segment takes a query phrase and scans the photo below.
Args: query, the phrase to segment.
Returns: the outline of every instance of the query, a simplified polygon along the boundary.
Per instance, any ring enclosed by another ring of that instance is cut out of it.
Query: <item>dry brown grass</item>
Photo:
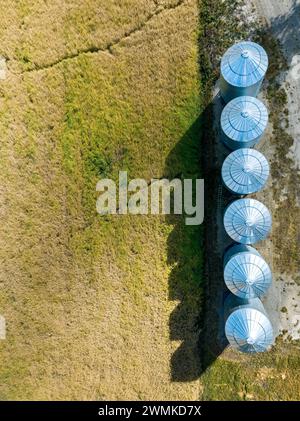
[[[10,7],[3,3],[0,7],[0,13],[3,19],[3,25],[1,25],[2,53],[10,58],[17,69],[24,68],[32,68],[36,66],[46,66],[66,56],[78,53],[79,51],[94,48],[103,49],[114,40],[122,37],[148,19],[156,7],[154,1],[141,0],[111,1],[77,0],[71,2],[58,0],[51,1],[51,6],[43,0],[22,0],[13,2]]]

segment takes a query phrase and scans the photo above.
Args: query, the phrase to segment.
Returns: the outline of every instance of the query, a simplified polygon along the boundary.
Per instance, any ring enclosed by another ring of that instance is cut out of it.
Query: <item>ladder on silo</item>
[[[218,211],[222,210],[223,206],[223,188],[222,184],[218,186],[217,197],[217,209]]]

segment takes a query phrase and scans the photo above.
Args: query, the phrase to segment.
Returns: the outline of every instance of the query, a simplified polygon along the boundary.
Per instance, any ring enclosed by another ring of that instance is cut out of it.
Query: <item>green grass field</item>
[[[1,213],[0,252],[1,312],[7,321],[7,339],[1,342],[0,399],[195,399],[199,397],[199,379],[184,383],[170,381],[170,359],[181,343],[181,334],[191,339],[185,351],[187,361],[196,359],[194,321],[198,316],[201,299],[201,239],[198,227],[186,229],[179,218],[169,220],[162,216],[121,216],[101,217],[96,214],[96,181],[103,175],[117,180],[118,170],[128,170],[129,178],[171,177],[180,174],[196,177],[199,172],[199,117],[202,102],[197,61],[198,9],[196,1],[188,1],[183,5],[176,1],[77,1],[71,7],[67,2],[19,1],[2,7],[1,52],[8,60],[8,78],[1,83],[0,149],[1,173]],[[170,318],[182,300],[190,312],[177,315],[182,332],[174,327],[170,334]]]

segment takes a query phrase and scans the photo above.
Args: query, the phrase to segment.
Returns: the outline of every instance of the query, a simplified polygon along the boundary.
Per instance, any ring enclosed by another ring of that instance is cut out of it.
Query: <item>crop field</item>
[[[217,1],[179,0],[14,0],[0,4],[0,54],[6,61],[6,77],[0,81],[0,313],[6,319],[6,339],[0,341],[0,400],[95,400],[300,399],[299,381],[300,365],[298,345],[280,341],[271,353],[253,358],[227,350],[210,362],[210,345],[199,341],[204,309],[208,306],[207,281],[204,272],[207,226],[185,226],[182,216],[144,215],[117,215],[101,216],[96,213],[96,185],[99,178],[108,177],[117,180],[119,171],[127,170],[129,179],[144,178],[150,183],[152,178],[202,178],[202,142],[209,99],[208,90],[213,82],[209,49],[203,37],[219,42],[224,35],[215,6]]]
[[[100,177],[118,178],[118,170],[128,170],[128,178],[141,177],[145,179],[180,176],[199,177],[199,115],[201,111],[200,85],[197,60],[198,14],[197,2],[128,0],[124,1],[61,1],[25,0],[0,5],[1,25],[0,29],[1,53],[7,60],[7,78],[0,83],[0,165],[0,209],[2,220],[0,231],[0,307],[7,323],[7,339],[0,342],[0,399],[193,399],[199,397],[199,378],[186,382],[172,382],[171,376],[179,379],[198,364],[195,325],[201,303],[201,237],[199,227],[185,227],[180,218],[167,219],[163,216],[99,216],[96,212],[96,184]]]

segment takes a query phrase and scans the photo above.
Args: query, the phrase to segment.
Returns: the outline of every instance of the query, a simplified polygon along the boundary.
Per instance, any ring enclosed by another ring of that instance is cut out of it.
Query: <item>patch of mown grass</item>
[[[300,372],[300,360],[297,349],[295,345],[284,343],[278,338],[276,347],[269,352],[264,354],[250,355],[240,355],[237,351],[227,350],[222,357],[217,360],[207,371],[203,377],[206,386],[204,389],[203,399],[210,400],[299,400],[300,394],[300,388],[297,379]]]
[[[214,362],[203,377],[205,384],[204,391],[202,397],[203,400],[242,400],[245,390],[246,373],[237,362],[225,361],[220,358]]]

